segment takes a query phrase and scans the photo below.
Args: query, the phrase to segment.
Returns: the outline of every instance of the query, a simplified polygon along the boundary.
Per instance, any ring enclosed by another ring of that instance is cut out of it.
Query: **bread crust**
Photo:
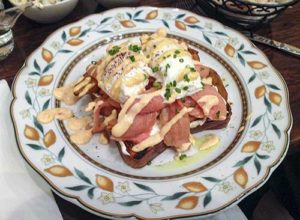
[[[126,164],[133,168],[141,168],[145,166],[150,162],[157,156],[167,149],[169,147],[162,142],[152,147],[146,149],[140,154],[143,154],[141,158],[135,158],[131,156],[123,154],[121,146],[119,142],[117,142],[117,144],[120,154],[122,158]],[[129,142],[125,142],[125,144],[127,148],[131,148],[132,146],[133,145]]]

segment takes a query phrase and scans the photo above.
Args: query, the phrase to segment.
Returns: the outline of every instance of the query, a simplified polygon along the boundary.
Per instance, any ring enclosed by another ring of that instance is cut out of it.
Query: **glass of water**
[[[14,47],[14,43],[12,31],[11,29],[0,29],[0,61],[5,59],[13,50]]]
[[[12,28],[14,25],[19,16],[23,13],[24,9],[16,7],[5,10],[4,9],[2,2],[2,0],[0,0],[0,61],[6,58],[12,51],[14,47],[14,41],[13,37]]]

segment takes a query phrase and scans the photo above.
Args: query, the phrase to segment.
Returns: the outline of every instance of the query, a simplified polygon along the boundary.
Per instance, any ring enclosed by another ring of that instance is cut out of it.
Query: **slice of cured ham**
[[[183,117],[174,124],[164,138],[164,142],[167,146],[171,146],[174,147],[180,151],[181,149],[183,150],[187,150],[182,148],[185,146],[189,147],[190,128],[190,124],[189,115],[185,114]],[[182,107],[181,104],[177,101],[173,103],[164,108],[161,112],[160,116],[160,120],[161,126],[165,125],[168,122],[179,112]]]
[[[210,68],[202,65],[200,63],[196,63],[198,64],[195,64],[196,71],[199,73],[202,78],[204,78],[208,77],[210,72]]]
[[[151,101],[138,113],[141,114],[145,114],[153,112],[158,112],[163,108],[165,107],[164,100],[161,96],[156,96],[151,99]],[[126,113],[128,113],[132,107],[140,102],[140,100],[141,99],[137,98],[130,107],[127,111]]]
[[[187,97],[183,100],[178,100],[179,103],[183,106],[188,107],[192,107],[193,109],[190,113],[189,111],[189,116],[193,117],[191,118],[196,118],[200,119],[205,118],[205,116],[202,109],[201,108],[193,98],[188,96],[189,97]]]
[[[118,139],[130,141],[139,142],[143,140],[148,137],[154,124],[155,124],[158,113],[156,112],[151,112],[153,113],[141,114],[137,115],[129,128],[125,133],[124,135],[123,135],[119,138]]]
[[[113,106],[109,99],[104,99],[106,100],[98,100],[96,103],[95,110],[94,108],[93,118],[94,122],[93,124],[92,133],[99,133],[103,131],[107,128],[111,129],[111,128],[116,122],[116,120],[113,120],[107,125],[104,124],[104,117],[110,115],[115,108],[118,112],[119,108],[116,108],[116,106]]]
[[[102,91],[100,91],[101,96],[97,98],[95,98],[96,105],[93,114],[93,120],[94,120],[92,132],[94,133],[98,133],[103,131],[107,126],[103,124],[104,118],[110,115],[114,109],[117,110],[118,113],[121,107],[120,104],[111,99],[111,98]],[[115,121],[115,119],[113,123],[112,121],[109,126],[110,130],[113,125],[114,125]]]
[[[158,96],[154,96],[150,101],[135,117],[133,122],[126,132],[120,137],[117,139],[122,140],[131,141],[135,143],[138,143],[149,137],[151,131],[156,121],[158,115],[161,110],[165,105],[163,102],[163,98],[159,95]],[[133,106],[137,104],[141,101],[138,97],[127,111],[127,114]]]
[[[192,99],[194,99],[201,108],[203,110],[204,116],[212,120],[224,120],[226,119],[227,111],[226,103],[223,98],[213,86],[210,86],[206,85],[203,90],[200,91],[191,95]],[[215,104],[211,103],[215,102]],[[217,101],[217,102],[214,101],[218,100]],[[209,111],[204,111],[207,110]]]

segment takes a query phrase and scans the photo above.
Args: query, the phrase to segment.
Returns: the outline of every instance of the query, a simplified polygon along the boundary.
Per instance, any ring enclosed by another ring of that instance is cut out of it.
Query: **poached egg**
[[[149,76],[152,71],[148,64],[146,57],[142,54],[140,41],[136,41],[134,42],[130,41],[117,46],[111,46],[107,48],[107,55],[103,59],[102,66],[97,77],[99,83],[99,87],[111,97],[111,98],[120,103],[124,103],[130,96],[142,93],[149,82]]]
[[[155,33],[146,39],[144,36],[144,44],[143,46],[145,55],[150,58],[149,65],[152,69],[152,73],[151,76],[161,83],[163,87],[170,91],[170,95],[175,94],[176,98],[181,98],[189,95],[201,90],[203,86],[202,86],[200,74],[196,71],[195,62],[189,52],[187,47],[185,43],[181,43],[175,39],[167,38],[167,34],[165,29],[160,29]]]

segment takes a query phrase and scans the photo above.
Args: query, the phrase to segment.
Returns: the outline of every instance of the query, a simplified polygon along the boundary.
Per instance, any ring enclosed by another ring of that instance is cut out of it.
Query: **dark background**
[[[300,59],[291,56],[272,48],[258,44],[257,46],[264,51],[272,63],[283,75],[287,83],[290,93],[290,101],[293,114],[294,125],[291,134],[291,144],[286,158],[276,171],[272,175],[265,185],[254,193],[243,200],[239,205],[247,217],[251,219],[290,219],[292,215],[296,219],[300,219],[300,138]],[[95,7],[91,6],[92,0],[80,0],[74,11],[61,21],[57,23],[45,25],[36,23],[28,19],[23,16],[19,18],[16,25],[13,29],[15,40],[15,48],[12,54],[5,60],[0,62],[0,79],[6,79],[11,86],[14,77],[23,64],[27,56],[33,51],[45,40],[47,36],[58,28],[64,25],[78,20],[92,13],[102,12],[107,9],[99,5]],[[270,24],[261,27],[254,32],[264,36],[300,47],[300,3],[284,13]],[[83,219],[102,219],[93,215],[62,199],[55,195],[56,200],[64,219],[68,220]],[[193,11],[199,14],[205,15],[200,7],[196,6],[194,0],[182,0],[178,1],[170,0],[141,0],[140,5],[163,6],[183,8]],[[4,0],[5,7],[11,7],[8,1]],[[223,23],[229,25],[233,25],[220,18]],[[209,12],[208,15],[216,15]]]

